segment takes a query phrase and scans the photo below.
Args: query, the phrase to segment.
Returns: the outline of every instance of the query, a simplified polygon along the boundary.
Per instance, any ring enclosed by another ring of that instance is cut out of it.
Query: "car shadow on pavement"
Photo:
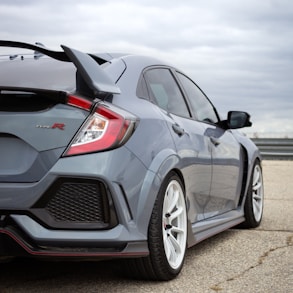
[[[43,291],[57,292],[60,288],[64,292],[68,292],[72,290],[79,291],[86,288],[99,288],[99,292],[102,292],[102,288],[106,288],[111,284],[111,288],[128,283],[136,284],[141,282],[145,283],[146,281],[133,280],[123,274],[123,261],[119,260],[99,261],[54,261],[40,260],[29,258],[18,258],[6,263],[0,263],[0,292],[38,292]],[[199,258],[203,255],[208,254],[215,247],[221,243],[228,241],[236,233],[240,232],[237,230],[228,230],[224,232],[208,239],[188,249],[186,257],[186,264],[193,262],[195,258]]]

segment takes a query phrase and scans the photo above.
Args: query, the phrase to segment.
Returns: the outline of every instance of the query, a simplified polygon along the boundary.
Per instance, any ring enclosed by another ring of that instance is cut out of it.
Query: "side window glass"
[[[181,116],[191,118],[184,98],[176,82],[171,73],[168,69],[162,68],[154,68],[156,69],[151,69],[145,72],[144,76],[148,85],[150,94],[153,101],[161,108],[171,113]]]
[[[217,123],[218,121],[218,117],[214,109],[214,108],[210,102],[200,89],[199,89],[195,83],[184,75],[178,72],[177,73],[178,77],[184,88],[188,96],[191,105],[192,111],[199,121],[207,122],[212,123]]]
[[[140,98],[149,100],[149,96],[146,83],[144,78],[142,75],[139,80],[136,92],[136,95]]]

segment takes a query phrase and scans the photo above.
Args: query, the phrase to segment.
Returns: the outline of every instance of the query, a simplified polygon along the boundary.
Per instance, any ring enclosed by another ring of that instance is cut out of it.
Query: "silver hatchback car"
[[[10,41],[0,41],[0,46],[32,50],[29,54],[0,56],[0,259],[9,256],[23,256],[89,259],[124,258],[128,272],[134,277],[156,280],[169,280],[177,276],[182,268],[187,248],[217,233],[234,226],[252,228],[260,225],[263,209],[263,184],[260,152],[252,141],[236,130],[251,125],[250,117],[246,112],[230,111],[225,119],[220,118],[214,106],[199,87],[183,72],[157,59],[140,56],[120,54],[88,54],[65,46],[59,51],[52,51],[42,46]]]

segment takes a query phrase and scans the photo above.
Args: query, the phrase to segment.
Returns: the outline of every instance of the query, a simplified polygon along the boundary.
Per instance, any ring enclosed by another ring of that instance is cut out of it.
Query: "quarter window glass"
[[[218,118],[216,113],[212,105],[205,95],[202,92],[196,85],[195,83],[184,75],[177,72],[178,76],[178,77],[184,88],[188,96],[191,105],[192,111],[199,121],[202,121],[212,123],[216,123],[218,122]]]
[[[171,73],[168,69],[160,68],[158,69],[154,69],[148,70],[145,74],[146,81],[148,85],[152,100],[161,108],[171,113],[181,116],[190,118],[190,115],[186,103],[182,94],[176,82]]]

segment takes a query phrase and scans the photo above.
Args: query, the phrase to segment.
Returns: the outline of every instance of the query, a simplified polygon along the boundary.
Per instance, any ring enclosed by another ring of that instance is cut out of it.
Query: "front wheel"
[[[161,187],[155,203],[153,209],[149,225],[148,234],[148,242],[150,254],[149,256],[145,258],[129,260],[132,267],[132,276],[146,279],[157,280],[170,280],[176,277],[180,272],[183,266],[186,251],[187,239],[187,215],[185,199],[183,188],[181,181],[177,174],[172,172],[166,178]]]
[[[254,165],[253,171],[252,173],[245,204],[244,208],[245,220],[241,225],[241,227],[248,228],[255,228],[259,226],[261,222],[263,213],[264,197],[263,179],[262,174],[262,169],[259,161],[256,161]]]

